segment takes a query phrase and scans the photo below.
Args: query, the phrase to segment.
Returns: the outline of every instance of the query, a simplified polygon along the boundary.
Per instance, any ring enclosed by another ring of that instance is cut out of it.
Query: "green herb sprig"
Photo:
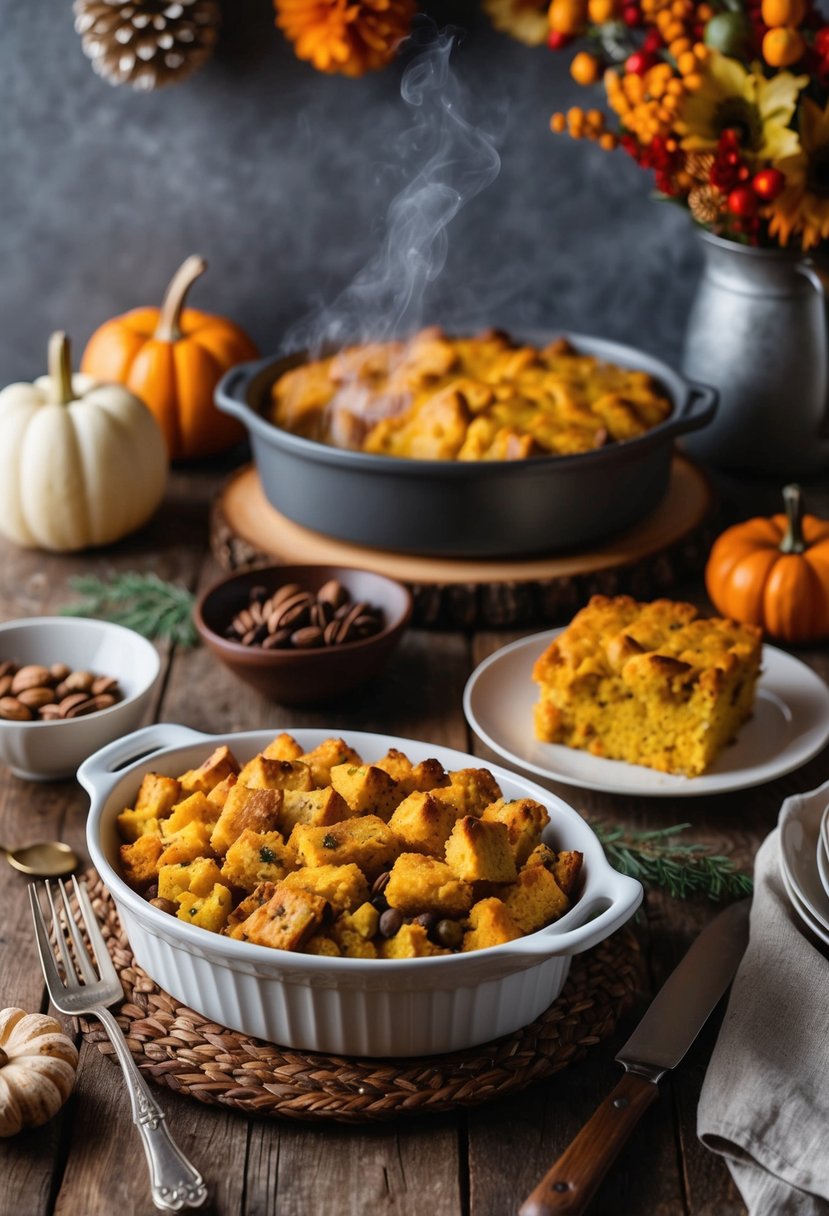
[[[69,579],[71,589],[83,597],[79,603],[68,605],[60,609],[61,615],[99,618],[123,625],[152,640],[163,640],[184,647],[192,647],[198,643],[198,635],[192,619],[192,612],[195,598],[192,592],[180,584],[164,581],[154,574],[131,571],[116,575],[106,581],[94,576],[76,576]]]
[[[715,901],[742,897],[751,893],[753,884],[751,876],[735,868],[733,861],[724,855],[712,853],[704,844],[677,840],[678,836],[692,825],[686,823],[655,830],[634,830],[593,822],[592,826],[603,846],[609,861],[616,869],[641,881],[643,885],[665,889],[674,898],[683,898],[700,893]]]

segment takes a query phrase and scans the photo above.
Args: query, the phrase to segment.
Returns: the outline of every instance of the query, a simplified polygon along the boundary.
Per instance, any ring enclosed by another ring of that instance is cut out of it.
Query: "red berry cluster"
[[[751,237],[756,235],[760,226],[759,210],[762,205],[771,201],[780,194],[785,185],[785,175],[777,169],[765,168],[754,174],[741,153],[739,137],[735,131],[727,130],[721,134],[709,176],[709,183],[727,197],[726,207],[732,219],[731,227],[737,232]]]
[[[678,194],[679,190],[676,181],[676,176],[682,166],[683,154],[674,139],[667,139],[662,136],[655,136],[649,145],[644,145],[631,135],[622,135],[620,144],[642,168],[654,171],[656,188],[663,194],[671,196]]]

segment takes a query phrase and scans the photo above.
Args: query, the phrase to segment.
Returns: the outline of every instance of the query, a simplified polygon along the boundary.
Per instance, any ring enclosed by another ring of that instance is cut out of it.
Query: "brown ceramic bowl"
[[[316,565],[278,565],[232,575],[209,588],[199,599],[194,610],[195,624],[206,646],[236,675],[276,702],[287,706],[312,705],[333,700],[377,676],[399,640],[412,614],[412,596],[402,584],[373,572],[352,568]],[[226,638],[225,633],[237,613],[248,605],[251,589],[263,585],[270,594],[286,583],[296,583],[304,590],[315,592],[331,579],[336,579],[347,589],[353,602],[364,601],[382,610],[385,623],[382,631],[365,639],[311,649],[265,649]]]

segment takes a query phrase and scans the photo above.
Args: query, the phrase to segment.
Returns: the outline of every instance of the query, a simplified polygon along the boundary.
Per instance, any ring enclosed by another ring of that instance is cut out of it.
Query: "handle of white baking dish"
[[[605,889],[600,893],[583,897],[573,910],[582,912],[581,924],[562,933],[550,932],[538,932],[510,943],[510,950],[502,955],[503,959],[539,959],[561,954],[574,955],[588,950],[612,934],[632,916],[642,901],[643,891],[641,883],[608,867],[611,878]]]
[[[121,770],[138,759],[147,757],[164,749],[193,743],[210,738],[203,733],[178,724],[168,723],[155,723],[123,737],[100,749],[83,762],[78,770],[77,779],[84,789],[92,796],[100,797],[106,795],[111,787],[120,779]]]

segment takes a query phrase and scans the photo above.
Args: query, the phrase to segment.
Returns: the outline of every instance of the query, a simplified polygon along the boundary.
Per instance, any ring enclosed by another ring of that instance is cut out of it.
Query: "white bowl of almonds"
[[[46,780],[72,777],[81,763],[97,749],[140,726],[160,674],[160,659],[154,646],[140,635],[120,625],[93,619],[54,617],[37,617],[0,624],[0,760],[18,777],[30,780]]]

